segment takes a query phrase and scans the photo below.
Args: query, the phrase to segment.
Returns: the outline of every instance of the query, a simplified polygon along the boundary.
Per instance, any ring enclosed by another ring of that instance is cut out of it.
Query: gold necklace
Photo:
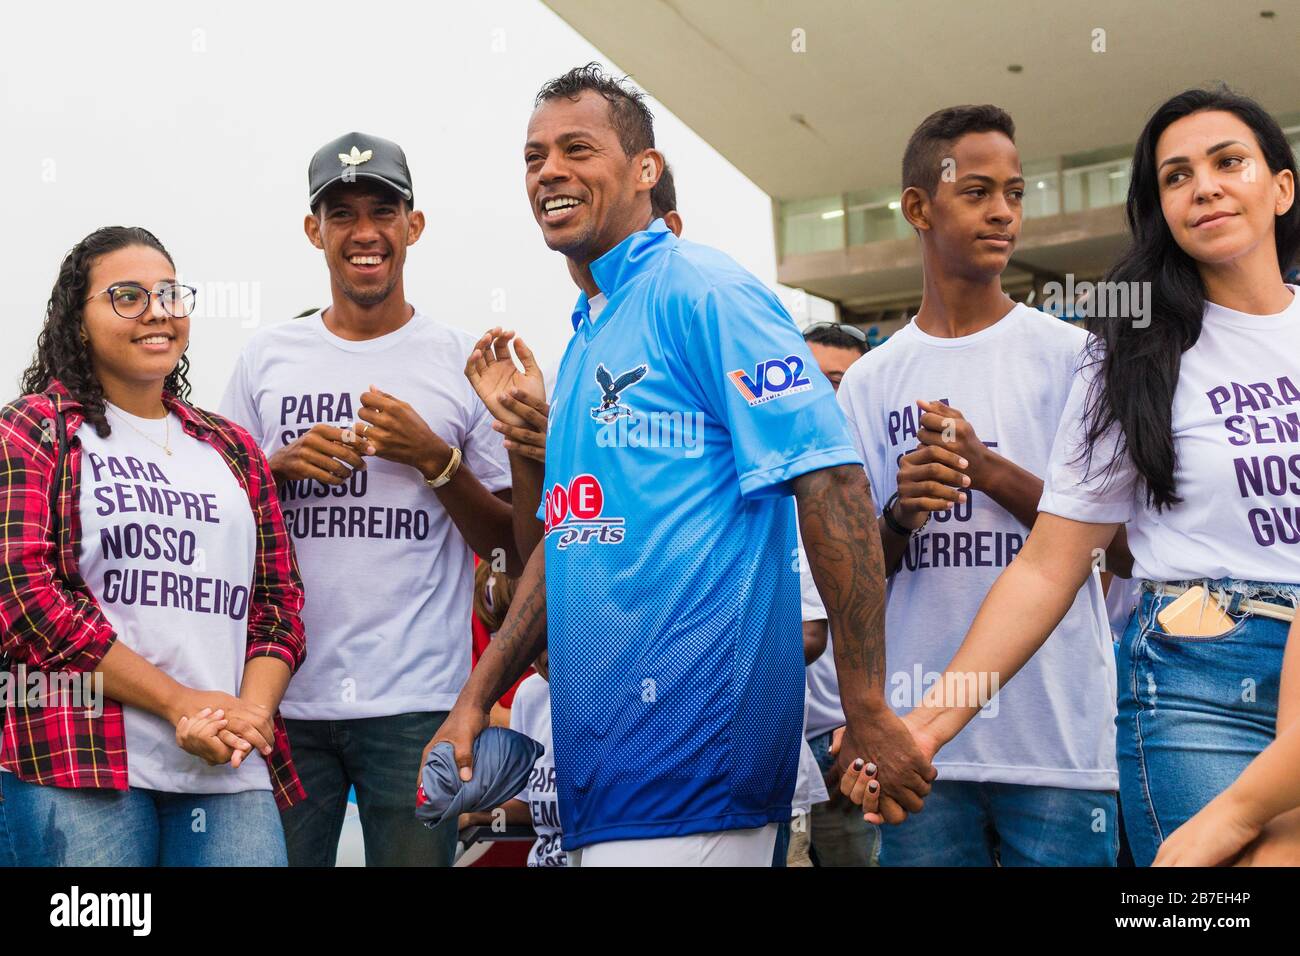
[[[174,455],[169,446],[170,442],[170,411],[164,416],[165,430],[164,440],[161,444],[154,438],[135,426],[128,420],[119,415],[110,407],[106,406],[106,410],[110,412],[117,418],[142,437],[161,449],[169,456]]]

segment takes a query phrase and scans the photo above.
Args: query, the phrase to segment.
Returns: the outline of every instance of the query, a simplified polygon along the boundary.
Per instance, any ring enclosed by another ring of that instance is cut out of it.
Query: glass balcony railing
[[[842,197],[835,196],[809,200],[783,203],[781,207],[781,221],[783,248],[787,250],[798,250],[799,255],[845,248],[846,243],[844,218],[845,214]]]
[[[898,196],[883,200],[851,202],[846,204],[847,230],[849,246],[889,239],[905,238],[913,232],[901,213]]]
[[[1025,169],[1026,183],[1022,206],[1022,216],[1027,219],[1056,215],[1060,213],[1061,177],[1057,169],[1053,169],[1036,172]]]
[[[1073,212],[1122,204],[1126,201],[1130,175],[1130,160],[1126,158],[1063,170],[1064,212]]]
[[[847,247],[912,236],[912,230],[901,213],[899,193],[880,190],[781,203],[779,216],[782,255],[788,256],[843,249]],[[1125,202],[1130,179],[1130,159],[1126,154],[1115,158],[1072,164],[1067,157],[1025,164],[1026,188],[1022,209],[1026,220],[1120,205]],[[1294,149],[1300,156],[1300,124],[1284,129]],[[1114,148],[1101,154],[1117,152]]]

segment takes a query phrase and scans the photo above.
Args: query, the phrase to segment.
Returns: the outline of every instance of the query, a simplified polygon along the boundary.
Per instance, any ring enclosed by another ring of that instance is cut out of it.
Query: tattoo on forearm
[[[523,587],[516,595],[505,620],[489,646],[489,650],[497,653],[501,661],[501,668],[496,687],[491,688],[491,700],[497,700],[536,659],[545,643],[546,627],[546,592],[544,580],[537,580],[534,587]]]
[[[841,466],[808,473],[795,480],[795,486],[803,543],[812,574],[827,610],[838,665],[861,673],[869,690],[884,690],[885,676],[884,619],[884,557],[869,486],[861,467]]]

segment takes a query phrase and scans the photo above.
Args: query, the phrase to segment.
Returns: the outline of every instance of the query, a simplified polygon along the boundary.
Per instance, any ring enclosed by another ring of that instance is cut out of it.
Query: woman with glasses
[[[300,580],[266,460],[244,429],[188,403],[187,349],[195,289],[177,283],[172,259],[151,232],[111,226],[82,239],[64,258],[20,398],[0,410],[0,676],[10,691],[0,701],[0,862],[15,865],[285,865],[286,853],[278,811],[303,797],[277,707],[292,673],[304,657]]]

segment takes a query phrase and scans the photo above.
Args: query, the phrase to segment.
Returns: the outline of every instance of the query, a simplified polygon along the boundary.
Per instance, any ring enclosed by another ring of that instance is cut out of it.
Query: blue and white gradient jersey
[[[810,471],[860,462],[833,393],[781,303],[760,281],[718,250],[676,239],[660,219],[592,263],[592,273],[607,302],[594,321],[583,294],[552,396],[543,507],[554,746],[565,847],[761,826],[790,818],[802,723],[804,678],[792,479]]]

